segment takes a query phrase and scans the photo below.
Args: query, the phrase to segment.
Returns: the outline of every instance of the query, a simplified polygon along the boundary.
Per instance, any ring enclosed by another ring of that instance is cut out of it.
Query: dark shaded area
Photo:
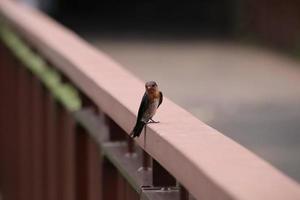
[[[102,1],[86,0],[88,1],[72,0],[61,0],[56,3],[56,12],[52,13],[56,19],[72,29],[79,32],[78,28],[83,26],[99,32],[121,32],[125,33],[136,32],[146,32],[152,34],[156,34],[181,35],[207,35],[228,36],[232,32],[234,25],[235,9],[234,0],[228,1],[216,1],[218,0],[206,1],[178,2],[169,0],[165,1],[135,1],[137,2]]]
[[[263,44],[263,45],[286,51],[295,55],[300,55],[300,2],[296,0],[288,0],[284,1],[276,0],[269,1],[265,0],[247,0],[243,1],[231,0],[220,0],[186,1],[182,2],[169,0],[163,1],[126,1],[120,2],[115,0],[109,1],[107,0],[103,1],[89,0],[85,1],[75,0],[44,0],[39,2],[39,7],[47,12],[60,22],[78,33],[82,35],[82,32],[98,35],[111,35],[131,37],[156,38],[178,39],[208,38],[221,38],[247,41],[247,43]]]
[[[243,4],[239,21],[240,30],[237,30],[246,37],[249,37],[258,39],[260,43],[263,43],[281,50],[283,49],[297,51],[299,56],[300,54],[300,1],[296,0],[285,0],[287,1],[275,0],[270,1],[266,0],[248,0],[243,2]]]

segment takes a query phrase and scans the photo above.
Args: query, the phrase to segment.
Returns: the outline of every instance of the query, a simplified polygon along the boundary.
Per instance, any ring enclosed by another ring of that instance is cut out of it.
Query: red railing
[[[4,199],[65,199],[182,199],[259,199],[300,199],[300,188],[298,184],[246,149],[200,121],[166,98],[157,115],[161,123],[147,126],[147,134],[134,141],[127,136],[135,121],[138,105],[143,92],[143,83],[105,55],[92,47],[68,30],[38,11],[8,0],[0,0],[1,29],[1,44],[0,71],[1,81],[0,156],[0,191]]]

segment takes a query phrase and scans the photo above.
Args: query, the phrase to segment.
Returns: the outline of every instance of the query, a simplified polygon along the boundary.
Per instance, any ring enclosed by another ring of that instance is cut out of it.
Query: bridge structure
[[[106,200],[137,199],[185,200],[189,199],[210,200],[255,200],[276,199],[293,200],[300,199],[300,185],[245,148],[199,120],[167,98],[164,102],[156,116],[161,123],[147,126],[147,133],[134,140],[128,136],[135,122],[139,101],[144,91],[144,83],[106,55],[93,47],[69,30],[39,11],[25,6],[15,1],[0,0],[0,111],[0,192],[3,199],[28,199],[71,200],[78,199],[91,200],[102,199]]]

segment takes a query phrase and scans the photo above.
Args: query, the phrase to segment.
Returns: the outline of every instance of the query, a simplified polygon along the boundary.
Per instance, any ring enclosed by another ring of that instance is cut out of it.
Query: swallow
[[[145,83],[145,92],[140,105],[138,112],[136,123],[133,129],[130,134],[130,137],[135,138],[135,137],[139,137],[145,125],[149,123],[159,123],[158,121],[154,121],[152,118],[155,114],[157,109],[161,104],[163,100],[163,95],[161,91],[159,91],[157,83],[154,81],[150,81]]]

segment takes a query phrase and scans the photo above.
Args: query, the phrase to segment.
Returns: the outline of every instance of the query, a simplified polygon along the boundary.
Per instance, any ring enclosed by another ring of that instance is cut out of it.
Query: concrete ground
[[[205,122],[248,148],[296,180],[300,183],[300,64],[288,58],[266,50],[253,47],[247,47],[225,42],[216,42],[193,40],[188,41],[170,40],[153,40],[120,38],[85,35],[88,40],[120,63],[134,74],[144,80],[156,80],[164,94]]]

